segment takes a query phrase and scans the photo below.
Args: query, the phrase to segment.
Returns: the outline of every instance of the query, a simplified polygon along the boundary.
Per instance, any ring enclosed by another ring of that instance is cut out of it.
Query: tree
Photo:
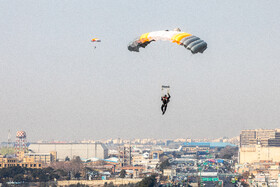
[[[49,181],[49,176],[44,173],[45,172],[40,172],[38,176],[39,178],[40,183],[41,182],[45,182]]]
[[[226,146],[225,148],[221,149],[221,150],[217,156],[218,158],[227,159],[231,159],[233,155],[234,156],[237,156],[238,154],[238,147]]]
[[[157,181],[156,178],[157,175],[156,174],[152,174],[150,177],[146,177],[141,181],[139,183],[139,187],[152,187],[156,186]]]
[[[122,169],[120,173],[120,178],[125,178],[126,174],[126,170]]]
[[[254,179],[255,178],[255,174],[254,176],[252,172],[249,177],[250,179]]]
[[[25,171],[25,169],[19,166],[14,166],[16,167],[10,167],[1,169],[0,172],[0,177],[2,180],[12,178],[14,178],[14,176],[21,174],[23,175]]]
[[[81,173],[80,172],[76,172],[78,173],[75,173],[74,177],[77,179],[79,179],[81,177]]]
[[[80,158],[81,157],[76,157],[71,160],[72,161],[59,162],[55,162],[51,164],[51,167],[55,170],[60,171],[56,174],[62,174],[61,176],[61,178],[63,174],[63,178],[69,178],[69,173],[72,175],[70,176],[75,176],[78,172],[82,172],[84,166]],[[68,176],[68,177],[66,177],[65,173],[66,172]],[[65,171],[64,172],[60,172],[63,171]]]
[[[28,168],[16,166],[17,167],[12,167],[4,168],[0,169],[0,182],[11,181],[20,182],[24,181],[25,182],[46,182],[54,179],[55,177],[56,179],[60,178],[59,174],[60,172],[65,173],[63,170],[57,171],[50,167],[41,169],[38,169]]]
[[[68,186],[70,187],[90,187],[88,185],[78,183],[76,184],[72,184]]]
[[[245,179],[248,179],[250,174],[249,171],[245,171],[247,172],[242,173],[242,177]]]
[[[78,156],[76,156],[72,161],[77,163],[81,163],[82,161],[80,157]]]
[[[184,153],[180,152],[177,152],[173,151],[172,154],[173,158],[181,158],[181,155]]]
[[[167,159],[163,161],[159,166],[160,171],[164,171],[162,170],[165,169],[169,167],[170,165],[169,160]]]
[[[58,169],[57,171],[56,169],[56,174],[60,177],[56,178],[58,177],[55,177],[56,179],[61,178],[66,179],[66,178],[68,175],[68,173],[62,169]]]
[[[114,186],[113,182],[110,182],[109,185],[106,181],[104,184],[104,187],[114,187]]]
[[[243,181],[242,180],[241,185],[244,187],[249,187],[250,185]]]
[[[23,182],[24,178],[24,175],[22,174],[18,174],[13,177],[14,182]]]

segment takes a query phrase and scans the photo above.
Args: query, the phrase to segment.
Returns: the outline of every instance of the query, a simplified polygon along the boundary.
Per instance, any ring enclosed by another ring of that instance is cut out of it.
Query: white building
[[[32,143],[28,146],[30,150],[36,153],[46,153],[54,151],[57,152],[57,159],[60,160],[65,160],[66,157],[69,157],[71,159],[76,156],[78,156],[81,158],[86,159],[94,157],[101,159],[104,159],[108,157],[108,151],[107,147],[103,144],[99,143]]]

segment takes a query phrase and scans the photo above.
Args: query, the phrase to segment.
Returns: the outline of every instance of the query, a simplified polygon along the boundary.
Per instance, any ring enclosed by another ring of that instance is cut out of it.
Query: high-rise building
[[[242,130],[242,131],[240,135],[240,147],[244,146],[245,145],[250,145],[250,141],[253,140],[257,139],[256,138],[256,134],[255,130]]]
[[[280,147],[280,129],[256,129],[254,130],[242,130],[241,134],[240,135],[240,147],[248,146],[251,145],[255,145],[259,144],[263,146],[271,146]]]
[[[257,129],[253,130],[242,130],[240,137],[239,161],[239,163],[251,163],[263,161],[280,162],[280,129],[266,129]]]
[[[128,146],[119,146],[118,149],[118,158],[120,165],[120,166],[124,167],[122,166],[132,165],[132,158],[131,151],[131,147],[130,145]]]

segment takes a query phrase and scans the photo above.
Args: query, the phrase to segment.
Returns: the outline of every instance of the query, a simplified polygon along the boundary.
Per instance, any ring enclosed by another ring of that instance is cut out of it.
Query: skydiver
[[[169,96],[165,95],[162,97],[161,98],[161,99],[163,103],[161,107],[162,115],[164,115],[164,112],[165,114],[167,108],[167,104],[169,103],[171,97],[169,93],[167,93],[168,95]]]

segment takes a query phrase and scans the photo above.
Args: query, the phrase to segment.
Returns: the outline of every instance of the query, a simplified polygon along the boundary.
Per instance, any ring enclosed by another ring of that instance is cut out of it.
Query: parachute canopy
[[[166,30],[160,31],[156,31],[143,34],[139,37],[136,38],[136,39],[129,43],[128,48],[129,51],[132,51],[139,52],[139,48],[142,47],[144,48],[153,41],[159,41],[157,40],[168,41],[172,42],[183,46],[189,50],[194,54],[200,52],[198,53],[203,53],[205,49],[206,51],[207,45],[207,43],[199,38],[191,34],[183,32],[178,28],[177,28],[172,31]]]
[[[93,38],[92,40],[91,38],[91,42],[101,42],[101,40],[97,38]]]

